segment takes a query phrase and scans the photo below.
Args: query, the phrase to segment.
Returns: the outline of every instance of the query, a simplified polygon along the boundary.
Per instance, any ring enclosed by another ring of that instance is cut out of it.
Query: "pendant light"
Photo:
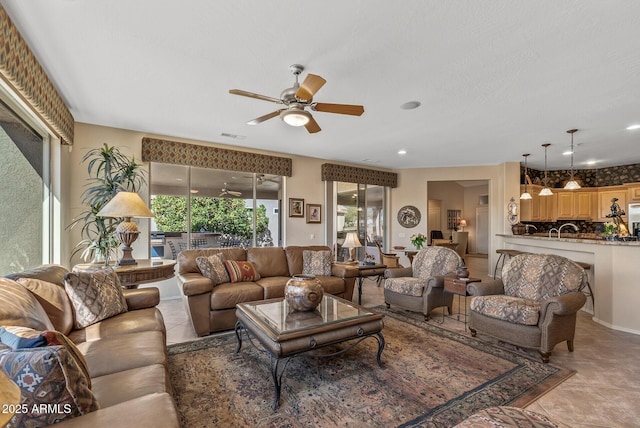
[[[520,199],[523,200],[528,200],[533,199],[531,195],[528,191],[528,184],[530,181],[530,179],[528,175],[528,168],[527,159],[530,154],[523,154],[522,156],[524,157],[525,161],[524,186],[525,184],[524,192],[520,195]]]
[[[564,189],[569,190],[573,190],[580,189],[581,187],[577,180],[574,177],[574,149],[573,134],[579,130],[576,129],[573,129],[565,131],[571,134],[571,163],[570,176],[569,180],[564,187]]]
[[[539,196],[550,196],[554,194],[548,186],[547,160],[547,148],[552,144],[548,143],[546,143],[541,145],[544,147],[545,153],[545,166],[544,177],[543,181],[544,187],[539,193]]]

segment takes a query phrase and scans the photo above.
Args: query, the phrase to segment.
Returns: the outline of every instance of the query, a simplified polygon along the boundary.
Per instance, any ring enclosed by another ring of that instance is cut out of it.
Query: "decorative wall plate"
[[[417,226],[420,222],[421,218],[421,214],[418,208],[414,206],[408,205],[403,207],[399,210],[397,215],[397,219],[401,226],[408,228],[412,228]]]

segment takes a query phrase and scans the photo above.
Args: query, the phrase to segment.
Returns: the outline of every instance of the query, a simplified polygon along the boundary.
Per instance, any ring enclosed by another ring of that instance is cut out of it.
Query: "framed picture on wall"
[[[309,223],[321,223],[321,205],[317,204],[307,204],[306,209],[306,222]]]
[[[304,199],[293,198],[289,198],[289,217],[304,217]]]

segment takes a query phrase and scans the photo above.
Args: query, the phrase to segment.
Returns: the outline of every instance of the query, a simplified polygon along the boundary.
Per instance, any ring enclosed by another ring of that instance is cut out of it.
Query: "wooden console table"
[[[122,287],[129,289],[136,289],[140,284],[154,282],[174,277],[174,270],[176,261],[172,260],[166,260],[144,259],[142,260],[137,260],[137,265],[115,266],[112,265],[120,280]],[[78,272],[84,272],[102,269],[102,265],[88,264],[79,264],[73,267],[73,271]]]

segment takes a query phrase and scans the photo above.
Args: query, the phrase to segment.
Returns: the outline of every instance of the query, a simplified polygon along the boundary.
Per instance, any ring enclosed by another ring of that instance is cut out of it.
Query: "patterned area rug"
[[[332,426],[365,427],[451,427],[478,410],[499,405],[523,407],[571,376],[575,372],[549,364],[545,364],[466,336],[440,328],[432,324],[377,306],[375,310],[386,315],[383,333],[387,343],[383,354],[384,369],[376,364],[377,340],[369,338],[342,355],[323,358],[298,357],[291,359],[284,374],[279,410],[272,410],[274,391],[268,357],[243,340],[242,351],[234,353],[237,341],[234,332],[169,346],[169,364],[171,381],[184,427],[327,427]]]

